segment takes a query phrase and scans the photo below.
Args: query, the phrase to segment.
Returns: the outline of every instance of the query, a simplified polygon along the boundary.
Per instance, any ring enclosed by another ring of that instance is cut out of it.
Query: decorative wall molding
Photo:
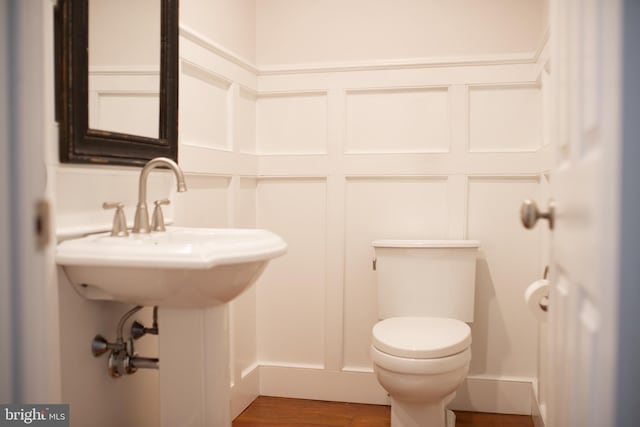
[[[182,67],[181,74],[186,73],[186,70],[191,70],[192,75],[194,74],[198,74],[207,76],[207,80],[210,80],[214,82],[217,82],[228,87],[232,85],[233,81],[225,76],[210,69],[185,58],[181,58],[180,61]],[[200,79],[204,81],[206,79]]]
[[[183,23],[181,23],[179,27],[180,35],[215,54],[255,74],[259,72],[257,68],[253,63],[229,50],[205,36],[199,33]]]
[[[480,55],[452,57],[441,57],[394,59],[389,59],[353,62],[319,63],[274,65],[257,67],[259,76],[310,73],[319,73],[340,72],[386,70],[455,67],[524,64],[534,64],[536,60],[536,52],[519,53],[498,55]]]
[[[142,65],[111,65],[107,66],[103,65],[99,66],[94,65],[89,68],[89,76],[159,76],[160,71],[158,66]]]
[[[265,181],[277,181],[300,182],[327,181],[328,176],[324,175],[286,175],[260,175],[251,177],[258,182]]]
[[[543,33],[537,49],[535,52],[534,57],[535,62],[539,62],[544,56],[545,51],[548,47],[550,38],[550,25],[547,25]]]
[[[406,180],[412,180],[447,181],[450,176],[447,174],[372,174],[354,175],[346,174],[345,177],[346,182],[369,181],[389,181],[394,182]]]
[[[263,66],[254,63],[229,50],[184,24],[180,24],[180,35],[219,56],[259,76],[274,75],[360,71],[449,67],[461,67],[520,64],[535,64],[548,38],[548,30],[544,33],[542,41],[536,51],[528,52],[504,54],[416,58],[406,58],[348,62],[293,64],[282,64]]]
[[[504,83],[494,83],[472,84],[468,85],[469,90],[478,89],[502,89],[525,88],[534,88],[539,89],[541,86],[541,82],[538,80],[533,80],[529,81],[525,81]]]
[[[255,93],[257,99],[263,98],[286,97],[292,97],[315,96],[328,96],[328,89],[306,89],[304,90],[293,90],[271,91],[259,91]]]

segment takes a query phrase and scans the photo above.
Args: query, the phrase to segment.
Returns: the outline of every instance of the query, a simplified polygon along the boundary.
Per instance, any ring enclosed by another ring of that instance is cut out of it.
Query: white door
[[[554,140],[555,162],[550,181],[552,198],[555,202],[555,227],[552,234],[552,281],[550,319],[549,402],[547,427],[614,427],[615,362],[616,358],[617,234],[619,210],[618,155],[621,143],[620,128],[620,53],[621,6],[619,0],[557,0],[552,4],[551,19],[552,54],[551,73],[554,83]]]
[[[45,165],[46,153],[56,141],[54,122],[53,27],[53,0],[0,0],[0,181],[0,281],[0,384],[0,402],[33,403],[56,403],[60,400],[57,287],[54,274],[52,236],[47,232],[47,222],[46,169]]]
[[[9,170],[10,163],[9,154],[9,97],[2,95],[0,99],[0,343],[7,343],[11,341],[11,268],[11,246],[8,238],[11,228]],[[11,364],[11,347],[7,345],[0,345],[0,402],[10,402],[13,398],[13,382]],[[8,93],[9,84],[7,73],[3,71],[8,69],[9,59],[9,51],[7,43],[2,41],[8,38],[0,36],[0,78],[0,94]],[[0,28],[9,28],[7,1],[3,0],[0,3]]]

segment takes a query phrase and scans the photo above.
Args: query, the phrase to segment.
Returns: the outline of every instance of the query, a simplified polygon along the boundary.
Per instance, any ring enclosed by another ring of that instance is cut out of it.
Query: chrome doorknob
[[[523,226],[528,229],[532,229],[540,218],[545,219],[549,221],[549,228],[553,231],[555,219],[555,211],[553,202],[549,202],[549,208],[548,212],[540,212],[535,202],[531,200],[527,199],[522,202],[520,213]]]

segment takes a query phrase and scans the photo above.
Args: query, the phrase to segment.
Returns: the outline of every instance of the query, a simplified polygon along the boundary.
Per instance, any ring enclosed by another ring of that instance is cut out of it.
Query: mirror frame
[[[60,163],[82,163],[135,166],[143,165],[152,158],[161,156],[170,158],[177,162],[178,152],[178,75],[179,11],[178,0],[159,0],[161,4],[160,72],[159,111],[159,138],[154,138],[89,128],[88,87],[88,0],[59,0],[55,9],[56,91],[56,118],[59,124],[60,137],[59,146]]]

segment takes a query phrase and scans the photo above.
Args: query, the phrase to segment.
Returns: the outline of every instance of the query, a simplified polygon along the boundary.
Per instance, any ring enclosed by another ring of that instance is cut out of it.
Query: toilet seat
[[[433,317],[396,317],[380,321],[372,329],[372,344],[374,348],[388,355],[402,358],[423,359],[430,359],[441,358],[454,355],[463,351],[471,345],[471,330],[467,324],[457,319]]]
[[[469,365],[471,358],[471,349],[467,348],[460,352],[453,355],[439,358],[427,359],[420,359],[394,356],[380,350],[371,345],[370,352],[374,366],[374,370],[382,369],[400,374],[417,375],[437,375],[457,370]]]

